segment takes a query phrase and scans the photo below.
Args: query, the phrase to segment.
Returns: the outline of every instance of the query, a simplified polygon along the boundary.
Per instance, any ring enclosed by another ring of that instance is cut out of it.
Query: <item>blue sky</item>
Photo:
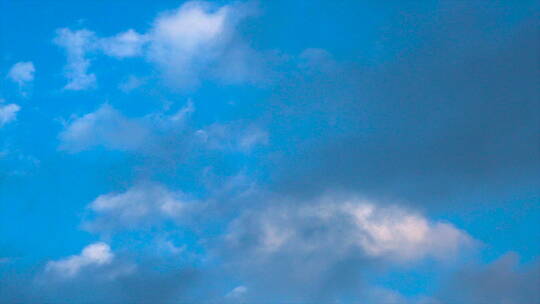
[[[424,1],[420,2],[328,1],[191,2],[173,1],[1,1],[0,5],[0,303],[385,303],[422,304],[487,303],[540,303],[540,160],[538,148],[540,112],[538,10],[537,1]]]

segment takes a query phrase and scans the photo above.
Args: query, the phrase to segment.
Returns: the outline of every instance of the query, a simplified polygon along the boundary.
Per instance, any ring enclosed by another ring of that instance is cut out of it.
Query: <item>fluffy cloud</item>
[[[227,5],[218,7],[211,3],[194,1],[186,3],[176,10],[163,14],[154,21],[152,29],[148,33],[149,41],[148,52],[145,57],[151,62],[157,65],[171,84],[178,87],[192,87],[205,78],[215,79],[227,83],[254,82],[258,79],[255,71],[260,65],[255,52],[242,41],[235,31],[238,23],[251,14],[253,9],[244,5]]]
[[[70,152],[79,152],[97,146],[101,146],[109,149],[128,150],[133,150],[141,147],[147,138],[149,132],[141,121],[130,119],[124,116],[110,105],[105,104],[95,111],[75,119],[66,126],[65,130],[60,133],[59,138],[61,142],[60,149]]]
[[[8,77],[15,82],[20,86],[22,86],[33,81],[34,79],[35,68],[32,62],[19,62],[14,64],[8,73]]]
[[[383,258],[399,262],[409,262],[429,257],[440,259],[445,259],[456,255],[459,249],[472,244],[472,240],[467,234],[448,223],[430,221],[421,215],[396,207],[380,207],[368,201],[356,199],[339,201],[334,198],[325,198],[321,202],[297,206],[283,206],[254,213],[250,212],[239,218],[231,227],[231,231],[226,240],[234,246],[239,246],[263,259],[273,255],[288,252],[292,254],[308,255],[332,248],[333,254],[344,255],[354,251],[367,258]]]
[[[226,263],[233,273],[248,283],[253,292],[246,296],[253,301],[261,300],[256,295],[272,291],[272,301],[278,302],[294,299],[300,302],[332,302],[345,295],[361,299],[371,287],[367,284],[370,276],[380,274],[381,268],[399,270],[426,263],[443,263],[449,266],[475,248],[475,241],[465,232],[448,223],[430,220],[422,215],[402,207],[376,204],[353,196],[332,194],[316,200],[303,201],[291,199],[275,199],[261,207],[247,207],[239,217],[232,221],[218,251],[226,258]],[[254,198],[255,203],[261,199]]]
[[[4,126],[5,125],[10,122],[14,121],[16,118],[17,112],[21,109],[19,108],[21,107],[16,104],[10,104],[2,105],[2,103],[0,103],[0,127]],[[2,101],[1,99],[0,102]]]
[[[422,216],[396,208],[378,208],[368,203],[359,203],[355,202],[347,205],[343,210],[346,216],[352,216],[355,226],[354,239],[367,255],[373,257],[389,257],[396,260],[415,260],[427,257],[445,258],[456,255],[458,250],[464,245],[468,245],[471,240],[467,234],[448,223],[440,222],[431,222]]]
[[[78,274],[83,268],[90,267],[97,267],[111,263],[115,255],[111,251],[109,245],[100,242],[98,243],[91,244],[84,248],[80,254],[71,256],[67,258],[56,261],[51,261],[46,264],[46,272],[53,273],[66,278],[72,277]]]
[[[210,4],[199,2],[188,2],[177,10],[161,16],[155,22],[150,34],[151,40],[150,51],[148,55],[150,60],[158,65],[165,73],[167,77],[176,83],[189,86],[195,84],[200,76],[201,68],[205,67],[220,56],[222,51],[222,44],[227,41],[227,19],[231,9],[230,7],[213,8]]]
[[[137,185],[121,193],[113,193],[101,195],[94,200],[88,207],[95,215],[94,219],[83,224],[84,228],[91,231],[106,231],[118,229],[139,229],[168,220],[178,221],[190,208],[189,201],[183,193],[178,192],[174,192],[159,184],[147,183]]]
[[[69,82],[63,88],[67,90],[82,90],[94,87],[96,84],[96,78],[95,74],[89,73],[90,61],[87,57],[87,53],[95,48],[95,42],[96,38],[93,32],[86,30],[70,31],[72,30],[64,28],[57,31],[57,36],[55,37],[54,42],[65,49],[67,56],[67,63],[65,67],[65,75]]]
[[[158,67],[171,85],[183,88],[195,86],[202,78],[212,78],[230,82],[254,81],[253,69],[256,62],[254,52],[242,42],[235,33],[234,29],[238,22],[249,14],[249,8],[237,5],[219,6],[205,2],[194,1],[185,3],[178,9],[160,14],[146,33],[140,34],[131,29],[111,37],[100,38],[93,32],[85,29],[74,31],[65,28],[58,30],[55,42],[66,49],[67,55],[66,75],[69,81],[64,89],[79,90],[94,87],[96,80],[95,75],[87,72],[91,62],[86,55],[90,53],[100,53],[117,58],[142,57]]]

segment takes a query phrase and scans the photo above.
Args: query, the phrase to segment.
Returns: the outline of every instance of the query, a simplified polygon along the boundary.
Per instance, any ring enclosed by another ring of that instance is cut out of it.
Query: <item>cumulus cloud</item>
[[[300,299],[297,301],[332,301],[339,295],[349,294],[359,296],[365,289],[363,277],[382,265],[401,269],[427,261],[443,262],[449,265],[475,247],[475,241],[465,232],[448,223],[431,220],[413,211],[397,206],[379,205],[366,200],[338,195],[330,195],[324,198],[307,202],[286,200],[282,203],[273,203],[257,208],[248,208],[230,224],[221,250],[235,273],[240,273],[255,291],[264,290],[274,290],[276,295],[283,296],[272,299]]]
[[[82,224],[84,228],[91,231],[106,231],[120,229],[138,229],[169,220],[178,221],[190,208],[189,203],[190,201],[184,193],[172,191],[160,184],[148,183],[144,183],[132,187],[121,193],[112,193],[101,195],[94,200],[88,207],[92,212],[95,218]]]
[[[21,109],[19,108],[21,107],[16,104],[7,104],[5,105],[1,104],[2,100],[0,100],[0,127],[2,127],[7,124],[15,120],[16,120],[17,112]]]
[[[440,222],[431,222],[424,217],[396,208],[377,208],[371,204],[353,203],[345,207],[345,213],[353,217],[357,235],[356,240],[366,254],[373,257],[389,257],[396,260],[414,260],[430,256],[438,258],[443,258],[456,255],[458,250],[465,245],[469,245],[471,240],[467,234],[448,223]]]
[[[280,302],[330,303],[339,298],[350,302],[363,288],[374,303],[447,303],[431,298],[412,299],[386,288],[370,290],[366,277],[383,269],[399,270],[426,262],[436,264],[459,256],[476,243],[467,233],[447,222],[435,220],[409,209],[369,200],[334,195],[313,199],[326,190],[345,189],[354,193],[366,193],[371,197],[396,197],[421,204],[432,201],[442,204],[449,202],[449,193],[463,201],[473,201],[461,191],[470,186],[490,195],[503,187],[520,194],[511,184],[532,183],[539,172],[536,151],[531,144],[537,136],[537,93],[532,66],[537,52],[532,28],[520,21],[518,30],[493,31],[491,26],[478,31],[461,18],[491,25],[495,15],[486,8],[481,13],[449,8],[423,15],[404,7],[404,12],[380,31],[391,31],[390,39],[406,34],[406,49],[397,48],[398,55],[385,57],[385,61],[342,65],[323,49],[307,49],[299,56],[298,71],[284,77],[284,83],[272,90],[272,99],[287,103],[284,117],[275,117],[274,122],[283,136],[279,140],[294,156],[268,170],[270,175],[281,173],[268,188],[287,198],[282,204],[266,193],[253,195],[249,181],[232,181],[230,187],[217,178],[224,191],[209,193],[212,208],[204,209],[206,217],[196,225],[201,232],[196,241],[211,249],[209,268],[218,275],[207,286],[219,285],[224,277],[237,283],[219,290],[217,297],[241,295],[242,301],[256,295]],[[88,76],[90,55],[99,53],[117,58],[140,57],[157,66],[171,83],[181,87],[192,86],[207,77],[239,80],[246,78],[246,58],[251,53],[240,42],[233,29],[243,17],[238,6],[219,6],[198,2],[188,2],[177,9],[158,16],[147,31],[129,30],[110,37],[100,38],[88,31],[70,32],[70,40],[83,42],[70,44],[73,62],[82,61],[79,75]],[[158,134],[170,142],[170,150],[182,150],[184,142],[174,141],[177,129],[195,109],[192,103],[172,114],[154,113],[141,118],[129,118],[108,105],[71,121],[60,136],[63,150],[75,152],[98,146],[113,149],[136,151],[152,142],[147,134]],[[186,195],[159,184],[137,184],[123,191],[100,195],[87,207],[91,216],[82,226],[92,232],[145,229],[166,222],[180,223],[190,210]],[[493,265],[474,267],[458,273],[452,286],[439,297],[451,303],[501,302],[536,303],[538,267],[528,270],[505,258]],[[257,125],[243,122],[203,126],[196,132],[186,131],[209,150],[248,152],[268,142],[269,134]],[[172,275],[163,281],[144,274],[125,285],[133,289],[131,302],[144,300],[154,303],[179,297],[168,297],[170,288],[175,291],[184,276]],[[189,248],[167,240],[161,244],[162,249],[178,255]],[[226,235],[214,235],[215,227],[227,226]],[[276,103],[268,102],[268,113],[275,113]],[[140,84],[135,80],[125,87],[127,91]],[[153,293],[148,297],[137,297],[140,293]],[[384,48],[393,51],[396,44]],[[300,138],[310,142],[298,144]]]
[[[18,62],[12,66],[8,73],[8,78],[17,83],[21,87],[33,81],[34,79],[35,68],[32,62]]]
[[[57,30],[57,35],[54,40],[56,44],[64,48],[67,56],[67,63],[64,69],[66,78],[68,79],[68,83],[63,88],[67,90],[82,90],[94,87],[96,86],[96,78],[95,74],[87,72],[90,66],[90,59],[87,58],[87,53],[95,49],[95,42],[96,38],[94,33],[85,29],[76,31],[65,28]]]
[[[161,15],[155,20],[152,28],[149,32],[150,41],[147,59],[157,65],[162,71],[169,82],[174,86],[185,87],[193,86],[203,79],[213,79],[227,83],[257,82],[258,78],[257,70],[262,67],[259,57],[238,35],[235,29],[242,20],[253,13],[253,9],[249,6],[236,4],[219,7],[207,2],[187,2],[176,10]]]
[[[111,263],[115,255],[111,251],[109,245],[99,242],[97,243],[91,244],[84,248],[79,255],[74,255],[60,260],[48,262],[46,266],[46,272],[53,273],[66,278],[72,277],[78,274],[83,268],[90,267],[97,267]]]
[[[215,10],[207,4],[192,2],[184,5],[175,11],[159,17],[155,22],[152,31],[152,44],[150,48],[149,58],[163,69],[167,76],[181,83],[192,84],[197,81],[198,77],[196,67],[200,65],[206,65],[211,60],[220,55],[215,48],[224,34],[227,14],[229,9],[225,7]]]
[[[472,245],[472,239],[463,231],[448,223],[431,221],[420,215],[398,207],[382,207],[365,200],[353,199],[343,201],[333,198],[325,198],[320,202],[296,207],[292,206],[272,208],[255,213],[247,213],[233,224],[230,233],[227,237],[228,242],[237,246],[251,245],[246,248],[262,258],[288,250],[296,254],[308,254],[330,248],[336,253],[344,254],[356,249],[359,254],[371,258],[386,258],[394,261],[405,262],[413,261],[428,257],[443,259],[456,255],[461,248]],[[247,239],[252,239],[254,243],[243,243]]]
[[[74,31],[65,28],[58,30],[55,42],[66,49],[67,55],[66,75],[69,81],[65,88],[72,90],[80,90],[95,87],[96,77],[88,72],[90,61],[86,55],[90,53],[99,53],[117,58],[142,57],[159,68],[169,83],[176,87],[187,88],[198,84],[202,78],[211,78],[233,83],[255,80],[254,68],[256,63],[254,52],[236,36],[234,29],[239,21],[248,16],[250,10],[246,6],[232,5],[218,6],[207,2],[193,1],[185,3],[177,9],[160,14],[153,22],[151,27],[146,33],[140,34],[132,29],[110,37],[97,37],[95,33],[85,29]]]
[[[134,150],[139,148],[144,144],[149,132],[142,122],[135,119],[129,119],[108,104],[104,104],[94,112],[86,114],[81,117],[72,120],[60,134],[59,138],[61,142],[60,149],[70,152],[79,152],[93,147],[100,146],[110,149],[127,150]]]

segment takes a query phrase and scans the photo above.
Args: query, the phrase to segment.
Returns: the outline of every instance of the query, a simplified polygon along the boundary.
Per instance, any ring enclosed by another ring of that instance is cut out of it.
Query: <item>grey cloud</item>
[[[178,301],[189,301],[193,299],[195,290],[201,289],[198,270],[192,268],[175,265],[171,265],[149,260],[139,263],[135,269],[131,268],[120,275],[116,275],[113,279],[107,279],[107,275],[116,273],[123,270],[125,266],[133,266],[120,261],[99,269],[88,269],[76,277],[70,280],[53,280],[38,275],[38,280],[17,274],[0,278],[0,302],[5,303],[63,303],[67,302],[74,303],[103,303],[107,304],[126,303],[155,303],[159,304],[178,303]]]
[[[400,53],[380,65],[341,63],[331,69],[319,69],[319,73],[291,75],[288,80],[296,84],[282,86],[274,97],[273,106],[277,104],[286,109],[285,116],[274,120],[271,128],[286,134],[287,144],[297,148],[295,155],[284,155],[278,167],[283,169],[275,174],[276,190],[303,195],[312,195],[328,189],[342,188],[382,196],[391,196],[432,205],[450,201],[463,195],[479,194],[490,189],[488,195],[499,196],[518,187],[533,189],[538,187],[540,161],[538,145],[540,130],[540,101],[537,63],[540,46],[536,29],[537,22],[531,14],[512,25],[510,30],[500,30],[490,26],[496,20],[507,18],[504,7],[487,5],[482,7],[464,4],[448,4],[431,16],[405,14],[386,30],[391,34],[413,35],[421,44],[408,52]],[[302,55],[307,58],[321,57],[321,52]],[[310,125],[317,128],[305,129],[306,117],[311,117]],[[392,39],[381,41],[393,48]],[[390,36],[396,40],[405,38]]]
[[[499,304],[515,304],[526,303],[535,304],[540,303],[540,264],[538,260],[525,264],[519,263],[519,256],[514,253],[509,253],[490,264],[486,265],[477,265],[463,269],[455,273],[452,278],[443,288],[439,297],[442,303],[475,303],[482,304],[486,303]]]

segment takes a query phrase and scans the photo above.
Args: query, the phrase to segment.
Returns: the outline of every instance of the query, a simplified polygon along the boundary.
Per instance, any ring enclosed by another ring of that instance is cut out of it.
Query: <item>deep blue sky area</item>
[[[540,6],[537,1],[132,1],[74,1],[0,0],[0,303],[218,303],[507,304],[540,303]]]

